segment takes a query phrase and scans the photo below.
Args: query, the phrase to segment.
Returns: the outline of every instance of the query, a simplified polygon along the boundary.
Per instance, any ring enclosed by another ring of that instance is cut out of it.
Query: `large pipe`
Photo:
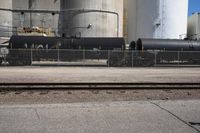
[[[124,38],[116,38],[118,37],[112,38],[105,37],[97,38],[98,37],[92,38],[71,38],[53,37],[34,36],[12,36],[9,43],[9,48],[12,49],[21,49],[26,48],[24,49],[36,48],[36,49],[40,46],[45,49],[47,48],[50,49],[52,48],[53,49],[57,48],[58,44],[60,49],[82,49],[91,50],[95,49],[106,50],[120,49],[124,49],[125,45],[125,41]]]
[[[174,40],[170,39],[149,39],[141,38],[137,40],[136,49],[140,51],[143,50],[160,50],[177,51],[200,51],[200,41],[184,40],[172,39]]]

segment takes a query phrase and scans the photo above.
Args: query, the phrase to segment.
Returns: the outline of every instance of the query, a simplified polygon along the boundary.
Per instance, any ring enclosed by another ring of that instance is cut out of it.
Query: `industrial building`
[[[194,13],[193,15],[189,17],[188,22],[188,37],[195,40],[199,40],[200,38],[200,13]]]
[[[41,0],[0,0],[0,9],[11,9],[8,11],[0,10],[0,17],[2,18],[0,21],[0,36],[10,36],[14,34],[22,34],[32,28],[35,30],[48,35],[55,36],[101,37],[125,37],[128,43],[139,38],[148,38],[181,39],[185,38],[187,34],[187,28],[188,0],[117,0],[119,1],[113,0],[47,0],[49,1]],[[195,15],[190,18],[189,23],[188,34],[200,34],[198,33],[194,33],[194,26],[192,27],[190,23],[194,23],[193,18],[196,18]],[[43,12],[25,12],[29,10],[31,11],[38,10]]]

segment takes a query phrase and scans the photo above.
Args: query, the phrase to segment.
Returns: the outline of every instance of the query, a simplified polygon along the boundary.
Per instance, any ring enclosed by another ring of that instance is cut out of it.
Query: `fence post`
[[[154,61],[154,65],[156,68],[157,64],[157,54],[155,50],[154,53],[154,59],[155,57]]]
[[[6,49],[4,49],[3,56],[4,60],[3,58],[4,61],[2,63],[4,62],[5,66],[6,64]],[[0,63],[0,65],[1,65],[1,64]]]
[[[108,58],[107,63],[108,61],[107,65],[108,63],[108,67],[110,67],[110,50],[108,50]]]
[[[83,64],[85,67],[85,49],[83,49]]]
[[[180,65],[180,51],[178,51],[178,65]]]
[[[59,65],[60,59],[60,53],[59,46],[57,52],[58,52],[57,55],[58,55],[57,60],[57,65]]]
[[[33,58],[32,47],[31,50],[31,65],[32,67]]]
[[[132,56],[132,68],[133,66],[133,49],[131,54]]]

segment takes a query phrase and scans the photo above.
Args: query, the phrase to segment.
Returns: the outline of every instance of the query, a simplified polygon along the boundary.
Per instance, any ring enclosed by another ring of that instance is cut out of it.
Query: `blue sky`
[[[200,0],[189,0],[189,15],[190,15],[195,12],[200,12]]]

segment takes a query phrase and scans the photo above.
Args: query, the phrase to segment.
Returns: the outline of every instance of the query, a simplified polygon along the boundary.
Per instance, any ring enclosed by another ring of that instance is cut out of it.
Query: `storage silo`
[[[136,2],[138,1],[134,0],[124,0],[124,16],[125,16],[124,20],[125,18],[124,22],[126,23],[123,28],[124,28],[124,37],[128,40],[126,40],[128,43],[134,40],[136,40],[137,24],[137,17],[136,12],[137,8],[136,7]]]
[[[128,41],[136,40],[138,38],[149,38],[178,39],[181,37],[185,36],[187,32],[187,24],[188,0],[127,0],[128,5],[127,3],[126,9],[127,7],[128,21]]]
[[[159,16],[161,27],[157,32],[157,36],[154,37],[162,38],[179,39],[183,39],[181,38],[186,37],[187,31],[187,27],[188,9],[188,0],[160,0],[160,14]]]
[[[36,13],[18,12],[14,12],[13,15],[13,26],[20,27],[30,27],[30,28],[34,27],[38,27],[46,29],[53,28],[58,28],[58,19],[59,15],[48,13]],[[60,10],[60,0],[13,0],[13,9],[30,10],[49,10],[51,11],[56,10]]]
[[[8,37],[12,35],[12,13],[8,11],[0,11],[0,34],[1,38],[2,36],[4,37]],[[12,9],[12,0],[1,0],[0,3],[0,8],[5,8]]]
[[[123,0],[61,0],[61,10],[70,10],[72,11],[67,11],[63,13],[60,17],[61,27],[60,26],[61,32],[62,35],[63,33],[63,36],[71,36],[92,37],[118,37],[116,36],[122,37],[123,35]],[[104,12],[104,11],[108,11],[109,12]]]
[[[194,13],[189,17],[188,22],[188,32],[187,30],[188,38],[191,39],[200,40],[200,13],[196,12],[197,13]]]
[[[159,6],[158,1],[160,0],[138,0],[136,3],[137,8],[136,15],[137,15],[136,22],[137,25],[136,30],[136,37],[138,38],[142,37],[143,38],[153,38],[155,37],[154,33],[155,27],[156,29],[156,24],[158,20],[159,14]]]

